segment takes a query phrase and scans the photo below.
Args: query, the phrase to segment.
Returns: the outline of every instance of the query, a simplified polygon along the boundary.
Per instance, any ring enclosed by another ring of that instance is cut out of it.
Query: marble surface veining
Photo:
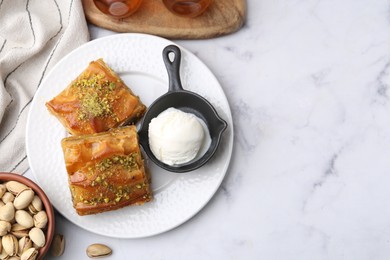
[[[179,40],[175,41],[198,56],[213,72],[222,85],[232,109],[235,135],[234,150],[230,167],[222,186],[207,206],[192,219],[174,230],[150,238],[125,240],[102,237],[80,229],[58,215],[57,230],[65,234],[67,246],[63,259],[86,259],[84,250],[89,243],[100,242],[108,244],[115,250],[112,259],[264,259],[278,260],[390,259],[390,125],[390,2],[383,0],[283,0],[279,1],[249,0],[247,22],[241,30],[231,35],[205,40]],[[114,33],[91,26],[91,37],[97,38]]]

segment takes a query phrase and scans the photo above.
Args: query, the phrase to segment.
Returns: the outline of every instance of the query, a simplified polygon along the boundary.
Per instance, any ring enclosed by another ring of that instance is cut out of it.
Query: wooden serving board
[[[133,32],[153,34],[167,38],[176,39],[202,39],[215,37],[235,32],[243,25],[246,15],[246,0],[214,0],[207,10],[200,16],[193,18],[180,17],[171,13],[164,5],[161,0],[144,0],[140,8],[134,14],[127,18],[120,19],[104,14],[97,9],[92,0],[82,0],[85,14],[88,21],[97,26],[118,32]]]

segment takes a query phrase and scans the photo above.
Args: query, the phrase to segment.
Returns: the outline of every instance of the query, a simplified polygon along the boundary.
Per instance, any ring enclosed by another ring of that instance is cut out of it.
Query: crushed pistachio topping
[[[115,190],[112,185],[109,185],[108,187],[110,195],[101,193],[101,192],[96,195],[98,196],[89,200],[86,199],[81,196],[79,196],[79,201],[80,201],[85,204],[92,205],[96,205],[100,203],[111,203],[111,202],[115,204],[118,203],[124,198],[127,200],[130,198],[130,195],[132,191],[132,187],[128,187],[122,188],[124,187],[119,187]],[[141,185],[146,187],[146,184]]]
[[[95,188],[98,193],[97,193],[95,198],[88,200],[80,196],[79,200],[85,204],[92,205],[96,205],[100,203],[119,203],[123,199],[129,200],[130,194],[136,190],[145,188],[148,185],[145,183],[141,183],[131,187],[115,186],[109,183],[109,179],[112,175],[117,174],[119,169],[122,168],[129,170],[132,170],[140,168],[137,162],[137,153],[132,153],[125,156],[115,156],[111,158],[106,158],[96,163],[95,167],[89,167],[90,174],[97,175],[91,182],[91,186]],[[99,193],[99,189],[103,189],[108,192]]]
[[[105,79],[105,75],[101,74],[95,74],[91,75],[84,75],[89,77],[77,80],[73,83],[72,88],[77,89],[78,97],[80,101],[80,107],[78,111],[78,120],[87,120],[92,117],[106,117],[111,116],[117,121],[117,117],[114,113],[111,104],[115,101],[115,96],[113,92],[116,88],[116,83],[110,81]]]
[[[115,156],[112,158],[106,158],[101,161],[96,165],[99,170],[103,172],[109,170],[111,167],[119,165],[123,167],[127,170],[137,169],[138,167],[137,161],[136,159],[137,155],[136,153],[132,153],[126,156]]]
[[[83,116],[88,113],[95,117],[109,115],[112,113],[112,109],[108,99],[104,97],[104,98],[99,97],[97,93],[86,93],[82,100],[81,105],[82,114]]]

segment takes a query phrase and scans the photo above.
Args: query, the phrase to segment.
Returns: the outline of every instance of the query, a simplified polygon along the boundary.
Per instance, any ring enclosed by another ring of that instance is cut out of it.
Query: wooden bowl
[[[39,253],[36,259],[41,259],[45,256],[49,249],[54,235],[55,226],[55,222],[54,211],[51,203],[42,189],[35,183],[29,179],[21,175],[13,173],[0,172],[0,184],[9,181],[17,181],[31,188],[41,199],[48,218],[48,222],[46,228],[43,230],[45,234],[46,243],[43,247],[39,249]]]

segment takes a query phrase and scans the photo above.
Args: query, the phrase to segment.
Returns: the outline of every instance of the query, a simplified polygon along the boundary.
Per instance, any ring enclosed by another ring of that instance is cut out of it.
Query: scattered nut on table
[[[43,207],[41,199],[35,193],[31,188],[17,181],[8,181],[4,183],[0,183],[0,259],[10,259],[32,260],[36,259],[39,253],[39,248],[43,247],[46,243],[46,239],[44,231],[47,225],[48,220],[46,212]]]
[[[65,247],[65,240],[63,235],[61,234],[55,234],[55,235],[52,242],[51,248],[51,252],[53,256],[60,256],[63,254]]]
[[[91,258],[96,258],[108,256],[112,254],[112,252],[111,248],[103,244],[95,243],[97,244],[92,244],[88,246],[86,251],[87,255]]]

